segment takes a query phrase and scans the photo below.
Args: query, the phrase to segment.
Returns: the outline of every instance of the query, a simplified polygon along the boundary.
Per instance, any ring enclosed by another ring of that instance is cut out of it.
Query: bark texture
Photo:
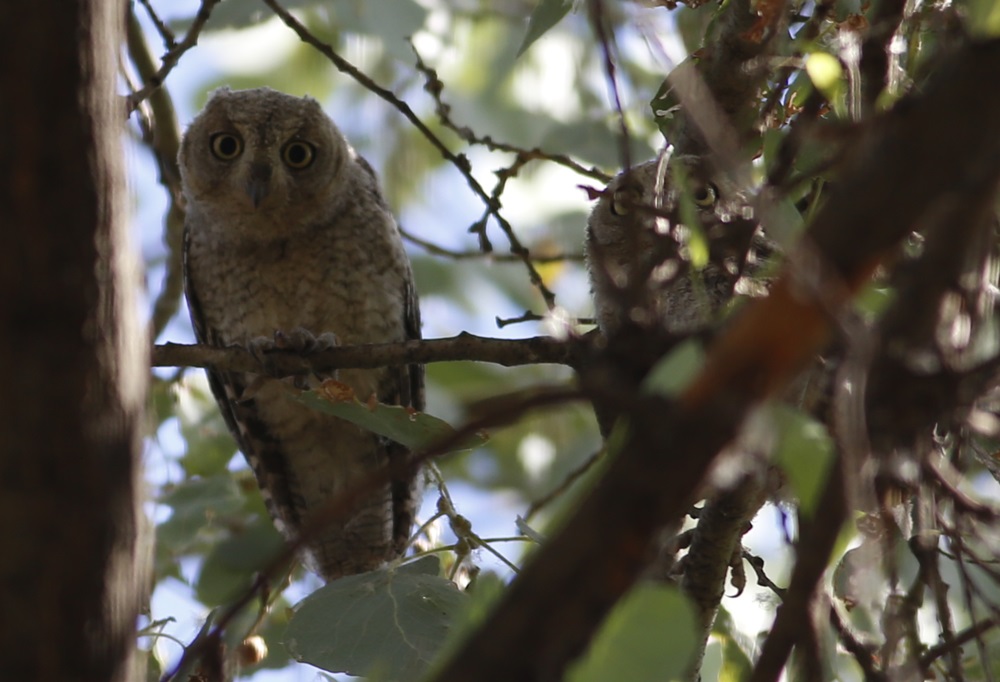
[[[140,430],[145,386],[146,337],[138,321],[135,294],[140,283],[122,219],[123,179],[121,142],[126,110],[113,90],[124,5],[110,0],[40,1],[0,5],[0,22],[9,29],[0,46],[0,131],[0,222],[6,245],[0,252],[0,424],[0,656],[4,679],[48,681],[136,679],[131,670],[137,616],[145,589],[140,538],[139,475]]]

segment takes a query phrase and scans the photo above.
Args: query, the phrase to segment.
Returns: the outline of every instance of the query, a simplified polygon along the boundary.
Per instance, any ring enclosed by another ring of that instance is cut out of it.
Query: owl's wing
[[[190,273],[189,262],[191,237],[189,229],[185,228],[182,255],[183,274],[185,295],[196,338],[199,343],[211,345],[220,345],[217,338],[208,327],[202,312],[198,296]],[[237,419],[230,401],[230,393],[242,392],[246,386],[232,386],[235,376],[230,373],[224,373],[206,369],[210,387],[227,425],[237,442],[242,447]],[[227,382],[232,387],[227,391]]]
[[[419,505],[420,481],[418,476],[406,476],[393,479],[391,485],[393,516],[393,543],[397,553],[404,551]],[[424,410],[424,366],[417,364],[391,368],[380,392],[380,401],[388,403],[394,403],[420,411]],[[421,338],[421,327],[418,301],[411,278],[404,282],[404,326],[408,340]],[[411,454],[408,448],[391,440],[383,439],[384,448],[390,466],[404,462]]]

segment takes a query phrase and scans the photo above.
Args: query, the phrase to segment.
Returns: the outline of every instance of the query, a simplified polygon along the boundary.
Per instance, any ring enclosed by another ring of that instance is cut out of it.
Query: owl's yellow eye
[[[718,199],[718,192],[716,187],[712,183],[708,183],[696,189],[692,193],[692,199],[697,206],[704,208],[710,207],[714,205]]]
[[[210,145],[212,153],[221,160],[228,161],[233,160],[241,154],[243,149],[243,143],[241,138],[231,133],[217,133],[210,138]]]
[[[611,210],[612,214],[619,216],[624,216],[629,214],[632,210],[641,200],[641,194],[639,190],[633,187],[627,187],[615,191],[612,196]]]
[[[290,167],[294,169],[303,169],[309,166],[313,161],[315,157],[315,149],[311,144],[300,141],[294,141],[287,144],[282,151],[282,157],[285,163]]]

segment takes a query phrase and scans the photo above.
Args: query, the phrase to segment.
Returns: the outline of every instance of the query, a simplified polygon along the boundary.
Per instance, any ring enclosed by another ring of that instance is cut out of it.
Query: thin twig
[[[486,206],[486,214],[469,230],[479,233],[483,251],[492,248],[485,236],[486,217],[492,216],[508,240],[510,252],[520,258],[528,272],[530,280],[542,296],[548,309],[555,307],[555,296],[548,288],[532,262],[528,249],[521,244],[509,222],[501,215],[499,198],[488,195],[481,185],[472,175],[470,162],[464,154],[454,154],[420,119],[407,104],[386,88],[382,87],[335,51],[332,46],[320,40],[314,35],[286,9],[275,0],[263,0],[300,39],[320,52],[340,71],[348,75],[365,88],[392,105],[422,134],[439,153],[459,170],[472,190]]]
[[[562,494],[577,480],[584,474],[592,468],[594,464],[600,460],[606,451],[603,448],[586,459],[583,463],[566,475],[559,485],[541,498],[531,503],[523,518],[525,522],[530,521],[532,517],[545,506]]]
[[[506,143],[496,141],[489,135],[479,136],[467,126],[459,126],[450,118],[451,106],[443,101],[442,96],[444,85],[435,70],[425,64],[416,48],[411,42],[411,47],[416,57],[416,67],[425,77],[424,89],[435,101],[437,115],[441,123],[469,144],[483,146],[492,151],[501,151],[517,154],[517,162],[523,163],[534,160],[546,160],[570,169],[577,173],[604,183],[610,182],[611,176],[594,167],[587,168],[566,155],[549,153],[537,147],[529,150]]]
[[[604,62],[605,75],[608,82],[608,87],[614,101],[620,132],[619,145],[622,169],[626,171],[631,168],[630,147],[630,136],[623,108],[617,80],[613,51],[611,43],[613,36],[609,36],[604,22],[605,14],[602,0],[590,0],[588,5],[592,27],[602,51]]]
[[[161,184],[167,192],[168,207],[164,222],[164,242],[167,248],[163,286],[153,305],[150,338],[155,340],[163,331],[178,309],[183,287],[182,254],[184,215],[180,174],[177,159],[180,137],[174,106],[169,92],[162,87],[150,92],[148,104],[151,111],[148,125],[144,116],[138,116],[143,143],[149,148],[157,162]],[[127,47],[130,58],[143,82],[151,82],[156,73],[155,64],[139,23],[130,6],[127,18]]]
[[[135,111],[139,104],[147,98],[162,85],[167,76],[175,67],[183,54],[196,45],[200,34],[207,22],[214,7],[222,0],[202,0],[201,4],[197,13],[183,40],[162,56],[160,69],[146,80],[146,84],[140,89],[130,94],[127,98],[127,109],[128,113]]]
[[[825,594],[824,599],[828,602],[829,619],[832,626],[836,632],[840,643],[855,659],[862,671],[866,682],[883,682],[887,678],[886,674],[877,668],[874,647],[860,639],[847,620],[842,616],[834,602]]]
[[[919,659],[920,670],[927,670],[937,659],[950,654],[966,643],[984,634],[998,625],[998,618],[992,617],[983,620],[955,634],[954,638],[947,642],[943,642],[928,649]]]
[[[478,260],[483,259],[495,262],[521,262],[522,258],[509,254],[500,254],[493,252],[486,252],[479,250],[459,251],[446,248],[417,236],[400,227],[400,232],[406,240],[432,254],[458,260]],[[534,263],[544,264],[562,262],[581,262],[585,259],[583,253],[562,253],[564,254],[542,255],[531,254],[530,258]]]
[[[502,318],[498,316],[495,317],[495,322],[498,328],[503,328],[507,326],[526,322],[539,321],[543,320],[545,317],[529,310],[523,313],[522,315],[511,318]]]
[[[294,557],[326,528],[342,519],[367,497],[391,480],[407,475],[434,457],[449,450],[469,436],[487,428],[509,423],[532,409],[563,404],[585,398],[581,390],[553,387],[550,391],[539,392],[518,404],[505,403],[501,410],[468,422],[434,446],[413,455],[406,461],[398,461],[369,473],[348,490],[330,500],[307,518],[297,534],[285,543],[281,550],[274,555],[257,575],[252,585],[229,605],[221,610],[210,628],[204,628],[186,648],[177,664],[161,678],[161,682],[171,682],[190,664],[211,653],[213,644],[219,642],[226,629],[269,581],[280,574]]]
[[[743,558],[749,563],[757,578],[757,584],[762,587],[766,587],[779,597],[783,598],[786,592],[786,588],[780,587],[769,578],[764,570],[764,560],[760,557],[753,554],[745,548],[741,550]]]
[[[175,48],[177,44],[175,36],[163,20],[161,19],[148,0],[138,0],[141,4],[163,40],[165,48],[169,51]],[[128,13],[133,14],[131,5]]]

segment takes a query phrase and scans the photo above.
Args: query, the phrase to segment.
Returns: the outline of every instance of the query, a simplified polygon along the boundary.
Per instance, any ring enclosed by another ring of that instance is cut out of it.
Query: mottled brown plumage
[[[350,146],[316,101],[263,88],[243,91],[218,90],[186,132],[179,157],[187,209],[185,241],[185,291],[198,340],[217,346],[240,345],[262,356],[280,334],[281,342],[301,349],[338,342],[343,345],[401,341],[420,337],[419,315],[411,271],[396,223],[383,199],[373,170]],[[403,447],[337,418],[315,412],[293,400],[286,384],[252,374],[209,372],[211,387],[229,427],[256,476],[275,523],[286,532],[296,532],[305,517],[379,467],[408,454]],[[365,501],[345,523],[329,529],[309,545],[313,567],[328,580],[374,568],[403,551],[416,508],[418,487],[413,477],[393,482]],[[423,374],[420,366],[341,371],[337,379],[350,385],[362,401],[373,394],[381,401],[422,409]]]
[[[736,284],[756,254],[750,247],[756,235],[756,223],[745,217],[734,189],[712,176],[705,164],[693,157],[679,157],[661,168],[656,160],[641,164],[614,178],[591,211],[586,234],[586,252],[598,324],[604,334],[613,335],[628,323],[680,335],[708,326],[732,295]],[[700,269],[692,267],[690,251],[691,227],[697,228],[709,247],[709,259]],[[686,215],[681,209],[684,200],[692,210]],[[679,171],[685,178],[686,188],[678,182]],[[684,218],[694,218],[696,225],[685,224]],[[763,246],[763,240],[758,236],[756,246]]]

